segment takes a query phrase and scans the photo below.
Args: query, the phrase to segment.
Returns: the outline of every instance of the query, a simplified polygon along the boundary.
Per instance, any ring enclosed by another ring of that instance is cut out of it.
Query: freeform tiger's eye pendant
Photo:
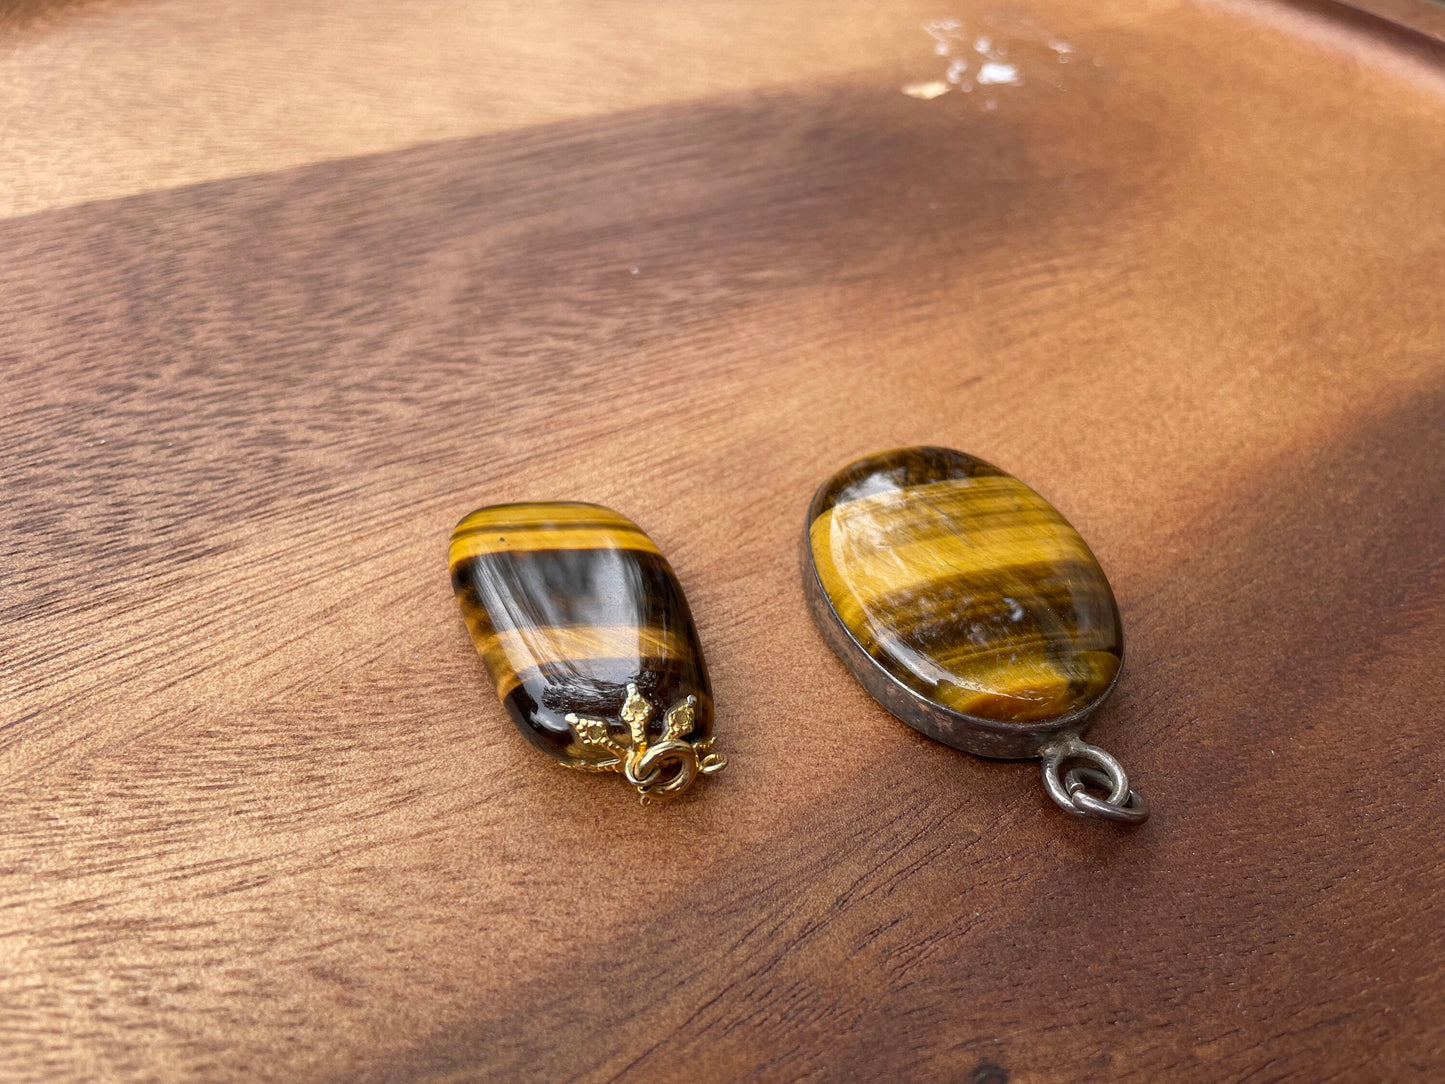
[[[677,796],[699,775],[721,771],[727,760],[712,750],[712,699],[708,676],[692,616],[674,572],[651,539],[633,522],[613,510],[585,502],[512,503],[482,508],[463,518],[453,533],[448,554],[452,583],[469,631],[509,716],[529,741],[570,769],[621,773],[646,802],[653,796]]]
[[[1047,501],[1017,479],[978,458],[946,448],[913,447],[876,454],[850,464],[824,483],[811,501],[803,543],[805,585],[813,618],[827,641],[869,692],[900,719],[934,739],[978,755],[1003,758],[1042,757],[1045,785],[1056,802],[1070,812],[1138,824],[1149,812],[1114,758],[1080,739],[1090,717],[1112,690],[1123,659],[1123,636],[1117,604],[1102,570],[1080,535]]]

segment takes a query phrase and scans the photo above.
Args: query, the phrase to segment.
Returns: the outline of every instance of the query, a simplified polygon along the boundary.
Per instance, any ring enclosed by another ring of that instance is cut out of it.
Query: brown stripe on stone
[[[624,548],[609,550],[535,550],[487,554],[462,560],[451,568],[452,585],[465,614],[474,615],[480,629],[486,632],[540,626],[578,626],[619,624],[628,621],[665,627],[685,602],[671,566],[660,554]],[[513,603],[504,605],[501,596],[509,585],[526,582],[530,587],[524,596],[509,595]],[[599,578],[609,573],[611,591],[599,591]]]

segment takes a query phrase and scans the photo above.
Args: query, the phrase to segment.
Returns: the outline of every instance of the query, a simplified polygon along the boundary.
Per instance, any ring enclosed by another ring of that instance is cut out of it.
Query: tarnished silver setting
[[[1040,750],[1042,776],[1046,790],[1057,805],[1075,816],[1095,816],[1127,824],[1140,824],[1149,817],[1148,803],[1129,786],[1127,776],[1120,762],[1109,753],[1074,736],[1055,741]],[[1108,791],[1107,797],[1101,800],[1089,791],[1090,787]],[[1074,760],[1088,764],[1073,764],[1061,779],[1060,768]]]
[[[909,685],[869,652],[838,612],[824,585],[812,551],[812,510],[832,483],[832,478],[821,486],[810,504],[799,547],[805,599],[815,624],[826,642],[867,692],[895,717],[931,739],[978,756],[1003,759],[1042,758],[1043,779],[1052,799],[1065,811],[1078,817],[1095,817],[1125,824],[1140,824],[1149,817],[1149,804],[1129,786],[1123,767],[1110,754],[1083,741],[1080,736],[1119,681],[1123,668],[1123,636],[1118,637],[1119,665],[1106,686],[1076,710],[1049,718],[1020,720],[987,718],[958,711]]]

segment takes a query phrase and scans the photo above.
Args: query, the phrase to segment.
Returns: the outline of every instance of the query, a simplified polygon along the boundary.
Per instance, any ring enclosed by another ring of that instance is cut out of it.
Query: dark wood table
[[[1441,1081],[1445,1072],[1445,59],[1440,8],[1394,0],[1375,8],[1416,28],[1321,3],[837,2],[193,3],[9,3],[0,17],[0,1079],[21,1080],[524,1081]],[[921,738],[873,704],[816,635],[804,608],[795,547],[813,486],[859,453],[927,441],[996,461],[1046,494],[1088,537],[1118,591],[1129,641],[1124,679],[1091,734],[1124,760],[1156,814],[1133,833],[1069,819],[1047,801],[1033,764],[977,760]],[[566,498],[604,502],[637,519],[679,570],[709,655],[729,770],[677,803],[641,809],[618,780],[561,772],[525,744],[498,708],[451,597],[444,551],[454,521],[484,502]]]

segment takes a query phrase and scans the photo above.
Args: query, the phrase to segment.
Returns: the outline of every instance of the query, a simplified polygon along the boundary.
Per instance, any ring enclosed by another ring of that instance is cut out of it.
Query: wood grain
[[[866,0],[783,4],[706,0],[664,6],[628,0],[535,0],[529,3],[476,4],[457,0],[369,0],[363,13],[346,0],[214,0],[200,7],[185,0],[97,0],[59,4],[43,0],[9,14],[16,26],[10,51],[0,44],[0,214],[9,215],[319,161],[766,86],[829,79],[861,69],[905,65],[922,55],[920,23],[938,12],[912,0],[899,12]]]
[[[1430,39],[1299,7],[1035,2],[1003,14],[956,8],[964,32],[1005,41],[1022,80],[918,101],[899,88],[945,75],[920,3],[829,8],[781,0],[757,7],[609,5],[596,22],[556,5],[560,55],[597,33],[613,44],[547,92],[463,87],[469,48],[517,71],[536,53],[530,13],[497,4],[456,63],[429,65],[411,33],[449,33],[446,15],[401,30],[383,9],[297,11],[279,83],[268,65],[217,65],[212,91],[132,109],[114,55],[83,80],[75,35],[141,34],[180,9],[157,3],[40,6],[12,26],[0,72],[48,72],[105,137],[86,161],[76,131],[0,99],[10,218],[0,221],[0,562],[0,789],[0,1078],[7,1080],[1438,1080],[1445,1070],[1445,866],[1440,850],[1445,631],[1445,61]],[[1126,762],[1157,813],[1133,835],[1068,821],[1047,803],[1032,765],[979,761],[923,739],[873,705],[810,628],[794,555],[812,487],[850,457],[925,441],[973,451],[1034,485],[1088,538],[1117,590],[1130,644],[1120,689],[1092,733]],[[707,650],[729,771],[677,805],[641,810],[614,784],[557,770],[519,737],[498,707],[452,600],[444,554],[451,525],[479,503],[518,499],[597,500],[636,519],[678,569]],[[411,127],[365,92],[338,107],[365,138],[308,129],[194,140],[186,119],[341,90],[349,76],[320,62],[339,39],[407,59],[403,90],[478,103]],[[245,58],[234,19],[281,8],[232,0],[179,15],[178,29]],[[678,33],[710,40],[725,17],[733,74],[690,78],[662,43]],[[159,36],[141,90],[181,78]]]

